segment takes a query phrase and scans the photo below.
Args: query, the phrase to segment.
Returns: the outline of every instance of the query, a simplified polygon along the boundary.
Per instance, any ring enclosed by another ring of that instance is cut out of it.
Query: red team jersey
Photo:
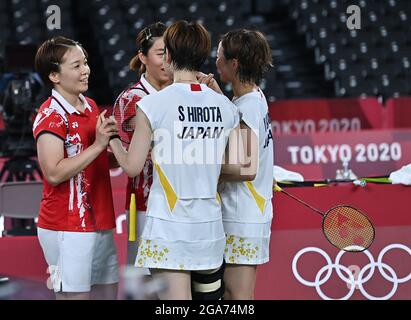
[[[136,207],[138,211],[146,211],[149,192],[152,184],[153,166],[152,161],[148,158],[146,161],[142,171],[135,179],[129,178],[127,183],[126,202],[125,207],[128,211],[129,207],[131,194],[133,190],[136,196]],[[137,102],[145,96],[157,92],[155,88],[150,85],[143,75],[142,75],[139,82],[135,83],[134,85],[123,91],[117,99],[115,107],[119,107],[126,111],[127,117],[135,116]]]
[[[109,172],[109,167],[107,151],[105,149],[99,156],[82,171],[70,179],[55,186],[50,185],[47,180],[43,177],[43,195],[40,207],[38,227],[50,230],[80,232],[92,232],[100,230],[107,230],[115,228],[115,218]],[[95,130],[99,109],[93,100],[80,96],[84,102],[85,108],[84,113],[79,112],[62,97],[57,91],[53,90],[52,95],[40,108],[33,126],[33,133],[36,140],[43,134],[47,133],[52,134],[64,141],[64,157],[67,158],[75,156],[93,144],[95,140]]]

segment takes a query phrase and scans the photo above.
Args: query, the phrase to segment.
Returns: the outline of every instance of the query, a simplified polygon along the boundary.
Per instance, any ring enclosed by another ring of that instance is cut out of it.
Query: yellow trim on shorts
[[[172,212],[176,204],[178,199],[177,195],[168,180],[161,168],[158,164],[154,163],[156,169],[159,176],[160,183],[165,193],[166,198],[169,206],[170,211]]]
[[[262,213],[264,213],[264,210],[266,201],[257,191],[253,185],[251,181],[247,181],[245,182],[247,186],[255,200],[257,205]]]
[[[222,203],[221,198],[218,192],[216,194],[216,198],[219,204],[221,205]]]

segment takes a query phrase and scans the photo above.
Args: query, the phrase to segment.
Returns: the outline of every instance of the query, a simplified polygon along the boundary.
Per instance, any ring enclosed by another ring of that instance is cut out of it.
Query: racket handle
[[[136,241],[136,231],[137,227],[136,214],[136,200],[135,195],[136,194],[132,193],[130,198],[129,215],[129,242],[133,242]]]
[[[357,186],[365,187],[367,183],[365,180],[364,180],[357,179],[353,181],[353,184]]]

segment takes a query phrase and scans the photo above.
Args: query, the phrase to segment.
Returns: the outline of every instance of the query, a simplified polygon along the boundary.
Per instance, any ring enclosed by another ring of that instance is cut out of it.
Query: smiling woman
[[[135,128],[136,109],[136,105],[139,100],[148,95],[156,93],[171,84],[172,80],[171,75],[165,71],[163,64],[164,46],[163,35],[167,27],[162,22],[157,22],[146,26],[137,34],[136,41],[136,54],[131,60],[129,64],[130,69],[136,72],[136,83],[125,89],[119,96],[114,104],[113,113],[119,125],[121,141],[129,143]],[[149,155],[144,164],[144,170],[135,178],[128,178],[125,208],[127,220],[127,230],[130,241],[127,242],[127,265],[134,265],[138,248],[138,242],[145,223],[146,211],[147,202],[153,178],[153,164]],[[134,198],[136,203],[136,217],[129,212],[130,202],[134,203]],[[150,273],[146,269],[145,273]]]
[[[100,293],[104,292],[105,297],[115,298],[118,279],[118,265],[112,230],[115,226],[115,222],[111,188],[110,184],[108,159],[106,150],[110,137],[118,133],[113,119],[103,120],[95,102],[83,95],[87,90],[90,71],[87,61],[87,53],[78,42],[62,37],[56,37],[43,43],[37,52],[35,63],[37,71],[51,91],[51,95],[40,108],[33,126],[33,133],[37,143],[38,160],[43,173],[43,196],[40,208],[38,224],[38,237],[49,267],[56,271],[50,275],[57,299],[72,299],[105,298]]]
[[[80,67],[80,62],[83,62],[87,67],[86,75],[90,75],[90,69],[87,63],[88,53],[79,43],[73,40],[62,37],[56,37],[44,42],[37,52],[35,63],[36,69],[42,78],[45,84],[52,88],[56,82],[49,78],[49,75],[53,73],[54,75],[61,71],[61,65],[69,65],[78,70]],[[75,50],[74,54],[70,58],[74,59],[74,61],[66,61],[69,54],[69,52]]]

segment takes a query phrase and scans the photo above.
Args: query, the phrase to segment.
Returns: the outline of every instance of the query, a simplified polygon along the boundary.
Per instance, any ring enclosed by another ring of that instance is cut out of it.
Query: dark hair
[[[39,48],[37,51],[35,59],[35,69],[39,74],[45,85],[49,87],[53,87],[53,83],[49,78],[50,73],[55,72],[60,72],[60,64],[63,63],[63,57],[68,50],[73,47],[78,46],[82,49],[86,58],[88,58],[88,54],[81,44],[71,39],[60,36],[57,36],[45,41]]]
[[[162,37],[166,29],[166,25],[160,22],[156,22],[147,26],[140,31],[137,36],[136,41],[137,54],[132,58],[129,64],[130,69],[137,72],[140,75],[145,72],[145,66],[140,60],[138,55],[140,52],[147,56],[148,52],[153,45],[155,41],[153,38]]]
[[[175,68],[179,70],[197,71],[201,69],[210,52],[211,46],[210,36],[207,30],[198,22],[189,22],[182,20],[174,23],[167,28],[164,35],[164,43],[171,57],[172,62]]]
[[[224,55],[227,60],[236,59],[238,60],[238,75],[241,82],[251,82],[260,83],[263,73],[267,71],[269,67],[272,67],[272,57],[271,50],[267,41],[263,34],[258,31],[243,29],[227,32],[222,38],[221,43],[224,50]]]

